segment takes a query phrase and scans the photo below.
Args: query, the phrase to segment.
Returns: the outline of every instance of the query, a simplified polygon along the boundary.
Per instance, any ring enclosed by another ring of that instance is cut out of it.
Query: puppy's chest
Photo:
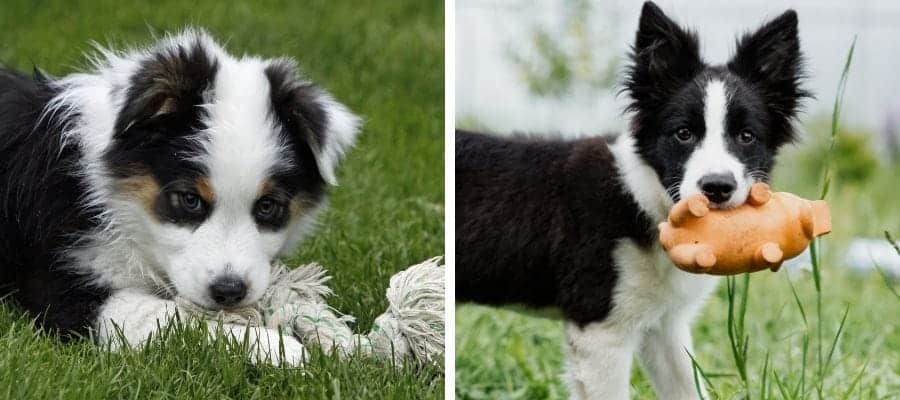
[[[655,324],[664,314],[679,313],[695,313],[714,289],[718,281],[717,277],[707,275],[691,274],[674,267],[663,249],[657,243],[649,248],[639,246],[630,240],[623,240],[617,244],[613,256],[618,275],[618,279],[613,291],[613,307],[609,318],[630,324],[647,325]]]

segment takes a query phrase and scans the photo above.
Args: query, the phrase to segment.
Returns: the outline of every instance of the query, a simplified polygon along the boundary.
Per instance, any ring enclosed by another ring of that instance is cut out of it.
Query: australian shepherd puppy
[[[661,399],[698,399],[688,352],[692,351],[690,325],[717,282],[716,277],[686,273],[674,267],[658,243],[657,227],[677,199],[703,192],[714,207],[727,208],[743,204],[753,183],[766,180],[778,149],[796,137],[792,125],[805,92],[800,86],[803,75],[796,13],[790,10],[738,40],[734,57],[724,65],[707,65],[700,56],[697,35],[672,21],[650,1],[643,7],[624,90],[630,95],[631,131],[614,139],[557,140],[495,137],[467,132],[456,132],[456,276],[457,300],[493,304],[519,304],[560,309],[566,320],[567,379],[572,399],[629,399],[629,379],[635,353]]]
[[[189,30],[163,39],[149,49],[119,52],[100,49],[91,71],[54,79],[36,70],[33,77],[0,68],[0,278],[14,301],[35,316],[41,325],[66,337],[91,332],[98,341],[121,347],[120,337],[133,346],[142,342],[173,319],[176,295],[211,309],[243,306],[257,301],[269,285],[271,262],[281,254],[289,253],[312,226],[323,205],[327,185],[335,182],[335,168],[357,133],[360,120],[321,88],[301,78],[294,60],[231,56],[204,31]],[[271,330],[210,323],[210,328],[242,338],[249,335],[255,361],[300,363],[304,352],[300,343]]]

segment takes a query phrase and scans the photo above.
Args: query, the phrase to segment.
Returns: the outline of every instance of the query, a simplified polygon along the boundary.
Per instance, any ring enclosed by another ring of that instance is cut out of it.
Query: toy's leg
[[[766,242],[756,252],[755,259],[756,264],[768,266],[773,271],[779,271],[783,257],[783,252],[778,244],[774,242]]]
[[[705,216],[709,210],[709,200],[701,194],[697,194],[692,196],[681,202],[675,204],[669,215],[669,220],[673,226],[677,227],[690,218],[697,218]]]
[[[693,370],[690,359],[689,354],[693,354],[691,333],[688,318],[681,316],[677,318],[669,316],[664,319],[660,325],[645,331],[639,349],[639,358],[645,374],[651,382],[659,399],[699,399],[693,376]]]
[[[592,323],[583,327],[571,322],[566,327],[567,380],[571,399],[586,400],[592,399],[601,400],[627,400],[629,396],[631,369],[634,355],[640,335],[635,332],[614,329],[602,323]]]
[[[716,259],[711,246],[704,244],[681,244],[672,248],[669,253],[673,262],[680,267],[693,271],[697,271],[701,272],[715,265]]]
[[[758,182],[752,186],[748,197],[748,201],[751,205],[755,206],[759,206],[764,204],[768,202],[771,198],[772,194],[770,189],[768,185],[762,182]]]
[[[817,237],[831,232],[832,228],[831,224],[830,211],[826,202],[821,200],[812,201],[811,207],[812,209],[812,215],[814,224],[813,235]]]

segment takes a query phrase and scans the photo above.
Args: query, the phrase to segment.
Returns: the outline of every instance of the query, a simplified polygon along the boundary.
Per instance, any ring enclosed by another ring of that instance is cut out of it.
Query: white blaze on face
[[[207,153],[201,159],[202,164],[208,166],[208,179],[215,196],[210,216],[199,227],[188,233],[181,227],[183,241],[177,252],[170,256],[168,275],[180,294],[203,304],[214,305],[209,296],[209,286],[214,280],[227,274],[243,279],[249,291],[241,304],[256,302],[269,285],[270,262],[277,256],[288,236],[287,228],[274,232],[258,229],[252,211],[259,197],[261,188],[274,169],[286,164],[285,154],[289,154],[280,139],[270,108],[270,87],[264,71],[265,64],[256,58],[245,58],[240,60],[221,60],[212,93],[214,97],[207,106],[205,149]]]
[[[727,138],[726,121],[728,102],[727,93],[724,82],[720,80],[710,80],[705,88],[704,111],[705,134],[701,142],[694,150],[684,167],[684,174],[679,192],[682,199],[702,191],[698,181],[705,176],[715,174],[721,174],[732,175],[737,182],[737,186],[730,199],[722,204],[711,204],[715,208],[731,208],[743,204],[749,192],[751,184],[745,176],[745,169],[743,164],[732,154],[727,150]]]

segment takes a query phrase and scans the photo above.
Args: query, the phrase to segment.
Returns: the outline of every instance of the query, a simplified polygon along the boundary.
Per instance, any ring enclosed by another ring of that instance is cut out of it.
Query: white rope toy
[[[442,257],[435,257],[393,275],[385,294],[389,305],[387,311],[376,318],[371,331],[365,335],[353,333],[348,324],[355,320],[352,316],[341,314],[326,303],[325,298],[334,293],[325,285],[330,279],[321,265],[313,263],[291,269],[281,264],[274,266],[269,287],[258,303],[246,307],[224,311],[213,311],[200,307],[181,298],[177,298],[179,308],[194,315],[202,315],[222,322],[272,328],[293,336],[305,344],[318,343],[325,352],[337,351],[342,355],[358,353],[398,361],[404,358],[411,358],[421,364],[441,362],[444,346],[444,268],[440,264]]]

